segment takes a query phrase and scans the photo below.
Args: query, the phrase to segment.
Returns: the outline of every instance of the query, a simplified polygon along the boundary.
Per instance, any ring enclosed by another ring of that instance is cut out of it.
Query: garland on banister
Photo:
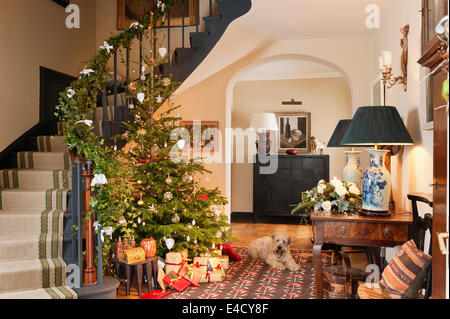
[[[150,37],[152,43],[156,43],[156,38],[152,33],[156,23],[160,22],[170,7],[176,0],[156,1],[152,12],[131,25],[127,30],[104,41],[96,55],[90,59],[80,75],[60,96],[56,114],[64,124],[63,131],[70,149],[78,155],[94,162],[94,178],[91,185],[94,195],[91,199],[90,208],[100,216],[93,225],[103,242],[104,269],[113,270],[111,256],[120,238],[133,242],[152,237],[156,240],[158,255],[164,256],[167,251],[189,249],[189,255],[196,255],[233,239],[229,231],[229,224],[223,208],[228,202],[218,189],[205,189],[198,180],[201,174],[209,174],[203,164],[183,157],[184,139],[178,134],[180,117],[170,114],[179,107],[174,105],[174,92],[179,84],[153,71],[167,60],[171,52],[159,51],[161,58],[143,56],[142,74],[141,78],[127,84],[126,95],[132,102],[128,107],[135,121],[121,123],[127,130],[120,138],[128,143],[123,150],[105,146],[104,140],[95,133],[92,115],[107,78],[107,61],[116,53],[120,53],[122,48],[129,48],[133,40]],[[180,161],[171,160],[174,153],[182,156]],[[150,74],[144,75],[148,69]]]
[[[99,137],[95,133],[89,110],[93,110],[97,104],[97,98],[101,92],[106,80],[108,70],[107,65],[110,58],[121,48],[129,48],[133,40],[142,38],[150,29],[154,28],[157,22],[164,17],[167,11],[178,0],[159,0],[154,5],[151,12],[139,19],[124,31],[117,35],[113,35],[99,48],[99,52],[88,61],[87,67],[80,72],[80,77],[76,80],[72,82],[65,92],[60,93],[59,103],[56,107],[56,111],[55,115],[64,123],[63,130],[63,134],[67,137],[66,141],[71,149],[76,150],[78,156],[82,156],[91,160],[95,163],[95,172],[105,173],[111,171],[111,158],[115,157],[112,149],[103,147],[104,141]],[[156,66],[166,61],[164,60],[154,66]]]

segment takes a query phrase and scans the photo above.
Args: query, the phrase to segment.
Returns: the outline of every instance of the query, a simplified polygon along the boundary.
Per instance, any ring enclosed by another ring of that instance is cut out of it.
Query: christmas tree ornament
[[[213,243],[211,248],[214,249],[215,249],[215,243]]]
[[[144,205],[144,201],[141,199],[136,203],[140,206],[143,206]]]
[[[145,94],[143,93],[138,93],[137,96],[138,101],[141,103],[143,103],[145,99]]]
[[[171,238],[167,238],[165,241],[167,247],[170,251],[172,249],[175,243],[175,240]]]
[[[159,146],[155,144],[151,149],[151,152],[152,156],[156,156],[159,152],[160,150]]]
[[[159,53],[162,59],[163,58],[166,56],[167,52],[167,48],[161,47],[163,48],[159,48]]]
[[[141,182],[143,181],[139,180],[138,179],[137,184],[141,185],[143,183]]]
[[[170,176],[170,174],[165,181],[167,185],[171,185],[172,184],[172,180]]]
[[[189,242],[190,242],[190,237],[188,234],[186,237],[186,241]]]
[[[217,231],[216,234],[215,234],[218,239],[222,238],[223,234],[221,231]]]
[[[171,81],[169,78],[163,78],[162,80],[162,84],[166,87],[170,85]]]
[[[159,95],[156,99],[157,103],[162,103],[163,101],[162,97]]]
[[[192,222],[193,227],[194,225],[195,227],[196,222],[194,219]]]
[[[185,140],[181,139],[183,140],[178,140],[177,145],[180,150],[183,150],[186,144]]]
[[[178,214],[174,214],[171,219],[171,222],[175,224],[179,223],[180,221],[180,216]]]
[[[169,201],[171,201],[173,198],[173,194],[171,192],[167,192],[164,194],[164,198]]]
[[[187,172],[182,176],[182,180],[185,182],[192,182],[193,178],[192,175],[191,175]]]

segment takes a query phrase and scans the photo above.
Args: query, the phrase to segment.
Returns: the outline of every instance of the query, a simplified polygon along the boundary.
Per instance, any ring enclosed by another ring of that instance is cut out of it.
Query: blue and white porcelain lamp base
[[[361,191],[361,182],[363,173],[361,168],[360,165],[360,156],[361,152],[359,151],[348,151],[346,152],[345,152],[347,156],[347,161],[346,165],[343,170],[343,181],[347,183],[354,183]]]
[[[374,216],[390,216],[389,207],[391,188],[391,176],[385,165],[385,157],[389,150],[369,150],[370,160],[369,166],[365,171],[362,178],[362,210],[359,212],[363,215]]]

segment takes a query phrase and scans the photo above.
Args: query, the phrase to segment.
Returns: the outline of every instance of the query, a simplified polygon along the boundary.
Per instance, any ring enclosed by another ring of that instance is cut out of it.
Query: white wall
[[[71,2],[79,5],[81,12],[81,29],[67,29],[65,25],[66,14],[64,8],[49,0],[2,0],[0,14],[0,73],[0,152],[24,133],[39,122],[39,65],[71,75],[78,75],[82,67],[82,61],[88,60],[95,52],[95,2],[91,0],[76,0]]]
[[[350,88],[343,77],[330,78],[289,80],[245,81],[239,81],[234,88],[234,105],[232,115],[232,128],[248,129],[253,113],[266,112],[272,113],[281,112],[293,112],[298,111],[311,113],[311,135],[327,144],[339,120],[352,117],[352,108]],[[231,207],[232,212],[253,212],[253,163],[233,163],[232,170],[231,195],[233,199]],[[324,154],[330,155],[330,176],[342,177],[342,170],[346,163],[345,149],[330,148],[325,150]],[[282,106],[281,101],[288,100],[293,97],[303,102],[303,106]],[[243,155],[247,159],[247,147]],[[301,194],[297,194],[300,202]]]

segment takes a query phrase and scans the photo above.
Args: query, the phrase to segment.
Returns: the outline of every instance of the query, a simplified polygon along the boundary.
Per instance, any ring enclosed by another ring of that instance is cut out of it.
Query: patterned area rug
[[[240,262],[230,262],[230,266],[226,273],[226,277],[223,282],[204,284],[200,284],[200,288],[191,286],[182,293],[174,292],[165,299],[315,299],[315,292],[314,273],[312,259],[312,250],[291,250],[294,258],[301,267],[299,272],[292,272],[288,270],[281,271],[271,268],[261,260],[254,260],[249,257],[247,248],[237,247],[236,251],[241,255],[242,259]],[[325,267],[331,265],[331,252],[323,252],[322,260]]]

